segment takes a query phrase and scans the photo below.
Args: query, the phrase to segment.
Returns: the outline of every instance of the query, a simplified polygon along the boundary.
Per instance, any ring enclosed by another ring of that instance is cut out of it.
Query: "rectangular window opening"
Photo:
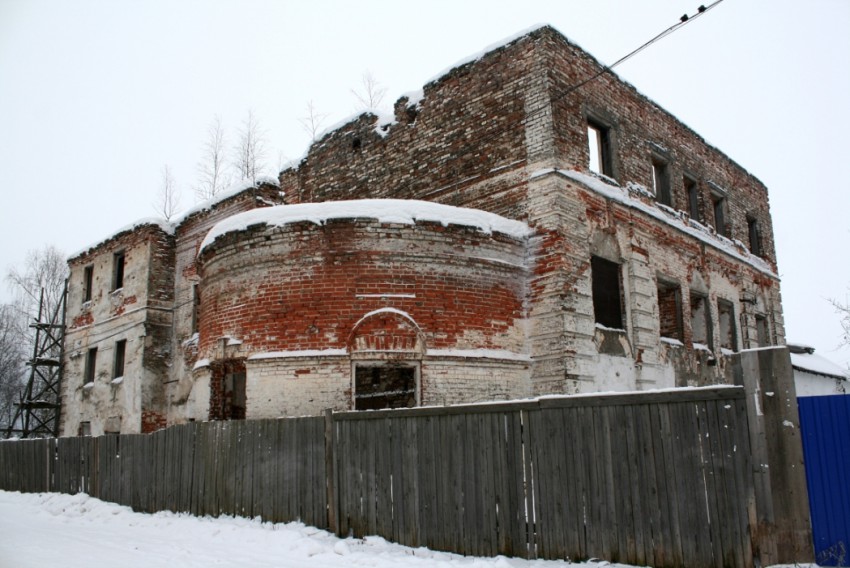
[[[95,377],[97,353],[98,349],[96,347],[88,349],[86,356],[84,375],[84,384],[90,384],[94,383]]]
[[[95,268],[91,265],[84,268],[83,283],[83,302],[87,302],[91,301],[92,297],[93,273],[93,268]]]
[[[243,370],[239,372],[229,373],[225,375],[225,409],[226,419],[235,420],[242,420],[246,418],[246,404],[247,400],[246,393],[246,374]]]
[[[659,280],[657,288],[658,290],[658,301],[660,333],[661,337],[683,341],[683,332],[681,294],[681,290],[680,285]]]
[[[590,171],[605,175],[614,178],[611,156],[611,149],[609,132],[609,128],[595,121],[588,119],[587,126],[589,161],[588,167]]]
[[[91,437],[91,423],[88,421],[80,421],[78,429],[78,436],[85,437]]]
[[[768,325],[766,316],[758,314],[755,317],[756,328],[758,347],[765,347],[770,345]]]
[[[762,253],[760,243],[760,233],[758,220],[748,215],[747,219],[749,246],[751,253],[757,256],[761,256]]]
[[[114,254],[113,263],[113,284],[112,291],[123,288],[124,284],[125,252],[121,251]]]
[[[729,300],[718,299],[717,303],[720,340],[720,347],[726,349],[733,351],[737,351],[737,337],[735,324],[734,305]]]
[[[724,196],[717,194],[712,194],[712,203],[714,218],[715,229],[717,234],[725,236],[727,227],[725,210],[726,204],[726,199]]]
[[[692,340],[694,347],[703,346],[709,349],[713,349],[712,340],[712,335],[710,311],[707,297],[698,293],[692,291],[690,303],[691,307],[691,320]]]
[[[652,163],[652,176],[653,188],[657,202],[668,206],[672,206],[672,197],[670,187],[668,169],[667,163],[659,159],[653,158]]]
[[[126,340],[120,340],[115,343],[113,375],[113,379],[123,377],[124,375],[126,344]]]
[[[388,364],[386,365],[357,365],[355,369],[355,410],[369,410],[399,408],[410,408],[416,406],[416,367],[402,364]]]
[[[696,180],[685,175],[683,179],[685,193],[688,199],[688,213],[691,218],[698,221],[700,220],[699,210],[698,187]]]
[[[624,329],[620,271],[620,265],[602,258],[593,256],[591,262],[592,295],[593,301],[595,321],[602,326],[615,329]]]
[[[198,284],[194,284],[193,287],[193,297],[192,316],[192,320],[191,324],[192,326],[191,333],[194,334],[198,332],[198,323],[199,313],[201,301],[200,292]]]

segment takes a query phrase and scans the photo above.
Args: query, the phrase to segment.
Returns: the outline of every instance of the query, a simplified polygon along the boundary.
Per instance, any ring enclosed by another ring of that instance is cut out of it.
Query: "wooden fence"
[[[529,402],[386,411],[334,413],[315,418],[199,423],[174,427],[152,434],[0,443],[0,488],[9,490],[83,492],[142,511],[173,510],[197,514],[258,516],[271,521],[299,520],[343,535],[379,535],[399,543],[467,554],[579,560],[594,557],[637,565],[705,567],[753,567],[750,528],[755,506],[745,399],[742,388],[717,388],[675,392],[544,399]]]

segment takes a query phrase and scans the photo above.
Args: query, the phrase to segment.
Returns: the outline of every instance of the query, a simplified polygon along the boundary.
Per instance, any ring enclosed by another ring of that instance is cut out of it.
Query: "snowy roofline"
[[[573,170],[564,170],[553,168],[545,168],[532,173],[529,179],[533,179],[550,174],[556,174],[580,183],[585,187],[616,201],[626,206],[640,211],[680,231],[698,239],[719,251],[749,265],[753,268],[778,280],[778,276],[764,259],[755,256],[747,251],[743,252],[739,251],[734,241],[708,231],[707,227],[694,220],[686,220],[675,210],[669,208],[663,209],[643,202],[628,195],[628,188],[621,188],[596,177]]]
[[[358,121],[363,117],[375,117],[374,129],[377,134],[383,137],[387,134],[383,127],[395,124],[396,120],[393,113],[374,108],[367,108],[353,113],[331,125],[321,130],[312,141],[308,143],[305,149],[299,157],[287,161],[280,170],[280,173],[290,170],[296,170],[299,166],[307,157],[314,146],[320,146],[325,138],[334,132]],[[422,97],[421,96],[414,102],[409,102],[407,106],[414,106],[418,104]],[[405,98],[405,94],[400,98]]]
[[[189,218],[198,213],[212,209],[216,205],[245,191],[263,185],[271,185],[279,187],[279,180],[273,177],[263,176],[253,180],[244,179],[233,184],[218,194],[186,210],[171,220],[166,220],[160,217],[146,217],[124,226],[116,230],[109,236],[69,255],[66,260],[70,261],[91,251],[127,232],[131,232],[145,226],[155,226],[167,234],[173,235],[178,227]]]
[[[171,222],[176,228],[192,216],[198,213],[209,210],[219,203],[236,196],[246,190],[259,187],[262,185],[268,185],[279,187],[279,179],[269,176],[259,176],[255,180],[245,179],[233,184],[215,196],[190,208],[176,217]]]
[[[842,380],[850,380],[850,370],[844,368],[820,355],[814,353],[814,348],[799,344],[789,344],[789,346],[792,367],[796,370],[807,373],[819,375]]]
[[[440,71],[425,82],[425,86],[438,82],[453,71],[466,65],[472,63],[479,61],[489,54],[505,47],[541,29],[550,28],[560,34],[558,30],[549,24],[542,23],[538,23],[517,32],[506,37],[456,61],[456,62]]]
[[[406,106],[415,107],[425,98],[424,90],[429,86],[438,83],[455,70],[467,65],[475,63],[492,53],[508,46],[542,30],[550,29],[569,45],[575,47],[602,69],[606,69],[619,82],[634,92],[637,96],[673,119],[709,148],[719,154],[743,172],[765,187],[759,179],[718,147],[711,143],[669,111],[639,90],[631,83],[623,78],[585,49],[551,24],[545,23],[538,23],[506,37],[458,60],[430,78],[418,89],[402,94],[395,103],[405,98],[409,99]],[[348,117],[325,129],[313,141],[309,143],[300,157],[290,161],[282,168],[280,173],[297,168],[309,154],[314,144],[321,141],[327,135],[357,120],[365,114],[371,114],[377,117],[376,132],[382,124],[381,117],[387,114],[375,109],[367,109]],[[393,124],[395,120],[393,115],[391,121],[385,124]]]
[[[364,200],[335,201],[286,205],[257,209],[236,214],[221,221],[212,227],[201,244],[198,254],[219,237],[232,232],[242,231],[256,225],[279,226],[300,222],[307,222],[323,225],[327,220],[360,218],[375,219],[382,223],[414,224],[420,221],[438,222],[445,226],[456,225],[473,227],[487,234],[494,232],[502,233],[517,239],[524,239],[534,232],[529,226],[522,222],[505,218],[493,213],[417,200],[385,199],[362,199]]]
[[[424,91],[427,86],[438,82],[444,77],[456,69],[479,60],[491,53],[527,36],[536,31],[551,26],[541,23],[527,28],[509,36],[457,61],[430,78],[418,89],[403,93],[396,101],[396,103],[407,98],[407,107],[417,107],[425,97]],[[322,140],[330,134],[358,120],[364,116],[372,115],[376,118],[375,129],[378,134],[383,136],[387,133],[382,131],[382,126],[395,124],[395,115],[375,108],[367,108],[352,114],[325,128],[309,143],[300,157],[288,161],[282,168],[281,172],[297,169],[302,162],[306,159],[314,145],[321,144]]]

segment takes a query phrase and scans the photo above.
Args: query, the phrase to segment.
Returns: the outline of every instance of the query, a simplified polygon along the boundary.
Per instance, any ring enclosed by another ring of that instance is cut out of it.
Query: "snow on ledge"
[[[68,256],[66,260],[70,261],[89,252],[110,240],[124,233],[129,233],[146,226],[153,226],[158,228],[169,235],[173,235],[175,231],[176,225],[161,218],[151,217],[146,217],[124,226],[114,231],[107,237],[74,252]]]
[[[372,316],[384,313],[392,313],[400,316],[406,319],[414,325],[417,329],[421,331],[421,329],[418,324],[410,314],[400,309],[389,307],[384,307],[369,312],[365,314],[352,326],[352,330],[357,329],[359,325]]]
[[[790,355],[792,367],[799,371],[834,378],[841,380],[850,380],[850,371],[844,369],[837,364],[813,352],[809,353],[797,353],[791,352]]]
[[[548,26],[548,24],[539,23],[511,35],[495,43],[489,45],[477,52],[467,56],[455,62],[455,63],[444,69],[426,81],[425,86],[438,81],[455,69],[481,59],[491,52],[495,51],[540,29]]]
[[[625,190],[614,183],[609,183],[595,176],[572,170],[567,170],[552,168],[546,168],[533,172],[530,176],[530,180],[554,173],[578,182],[584,186],[608,198],[640,211],[712,246],[720,251],[745,263],[757,270],[778,279],[771,266],[761,258],[753,255],[746,251],[740,251],[732,240],[710,232],[708,228],[692,219],[684,219],[678,211],[670,209],[666,211],[635,198],[631,197],[630,193],[634,192],[638,184],[627,183]]]
[[[254,180],[246,179],[233,183],[226,189],[209,199],[195,205],[174,218],[172,223],[175,227],[179,225],[194,214],[211,209],[216,205],[239,194],[247,189],[256,188],[262,185],[271,185],[279,188],[279,179],[272,177],[262,176]]]
[[[345,356],[349,354],[346,349],[326,349],[322,350],[304,350],[282,351],[268,352],[256,354],[248,357],[248,360],[262,360],[269,359],[315,357],[328,357]]]
[[[282,226],[299,222],[308,222],[320,225],[332,219],[370,218],[385,223],[414,224],[419,221],[439,222],[444,226],[457,225],[473,227],[487,234],[497,232],[521,240],[532,234],[532,229],[522,222],[505,218],[489,212],[416,200],[386,199],[365,199],[359,200],[294,204],[252,210],[237,214],[221,221],[210,230],[201,244],[200,252],[222,235],[245,230],[254,225]]]
[[[209,359],[200,359],[194,365],[192,371],[197,370],[202,368],[209,367],[211,363]]]
[[[478,358],[508,360],[526,362],[532,362],[531,356],[526,354],[516,353],[511,351],[494,349],[428,349],[424,355],[431,357],[447,357],[470,358]]]
[[[259,177],[255,180],[245,179],[235,183],[215,196],[194,206],[186,211],[176,216],[170,221],[157,217],[148,217],[137,220],[114,231],[107,237],[73,253],[67,257],[68,262],[93,250],[121,234],[134,231],[145,226],[155,226],[167,234],[174,235],[177,227],[194,214],[212,209],[216,204],[231,198],[248,189],[258,187],[262,185],[272,185],[279,188],[279,180],[272,177]]]

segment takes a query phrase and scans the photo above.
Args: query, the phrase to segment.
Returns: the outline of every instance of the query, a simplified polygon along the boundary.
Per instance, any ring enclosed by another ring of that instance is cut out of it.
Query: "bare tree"
[[[248,179],[254,181],[261,175],[265,168],[266,146],[265,133],[260,126],[252,111],[249,111],[239,131],[239,138],[234,148],[233,157],[234,168],[241,179]]]
[[[10,288],[15,297],[14,308],[23,319],[21,324],[25,330],[29,329],[27,325],[37,317],[40,297],[43,289],[45,296],[45,307],[46,313],[52,313],[59,304],[64,290],[64,284],[68,274],[67,262],[64,253],[52,245],[48,245],[43,248],[28,251],[24,264],[23,271],[13,268],[9,269],[6,278]],[[21,331],[26,335],[30,331]]]
[[[219,116],[215,116],[209,127],[201,158],[197,166],[199,181],[195,188],[196,200],[203,201],[214,197],[229,185],[231,178],[226,158],[225,133]]]
[[[850,347],[850,299],[848,299],[843,303],[833,299],[831,302],[839,316],[843,331],[843,335],[841,344],[844,346]]]
[[[176,183],[172,174],[169,165],[164,165],[162,172],[162,179],[157,199],[152,205],[158,214],[168,221],[174,216],[179,207],[179,195],[177,192]]]
[[[379,108],[383,101],[387,91],[386,87],[382,87],[370,71],[366,71],[361,78],[361,85],[359,89],[352,89],[351,92],[355,97],[358,102],[358,110],[373,109]]]
[[[311,135],[311,140],[315,141],[322,128],[323,124],[329,115],[318,112],[312,100],[308,102],[305,111],[305,116],[298,120],[306,132]]]
[[[12,424],[16,410],[15,404],[19,401],[24,385],[25,377],[24,356],[24,345],[21,340],[19,325],[20,316],[16,313],[15,306],[3,303],[0,307],[0,434],[6,431]]]

